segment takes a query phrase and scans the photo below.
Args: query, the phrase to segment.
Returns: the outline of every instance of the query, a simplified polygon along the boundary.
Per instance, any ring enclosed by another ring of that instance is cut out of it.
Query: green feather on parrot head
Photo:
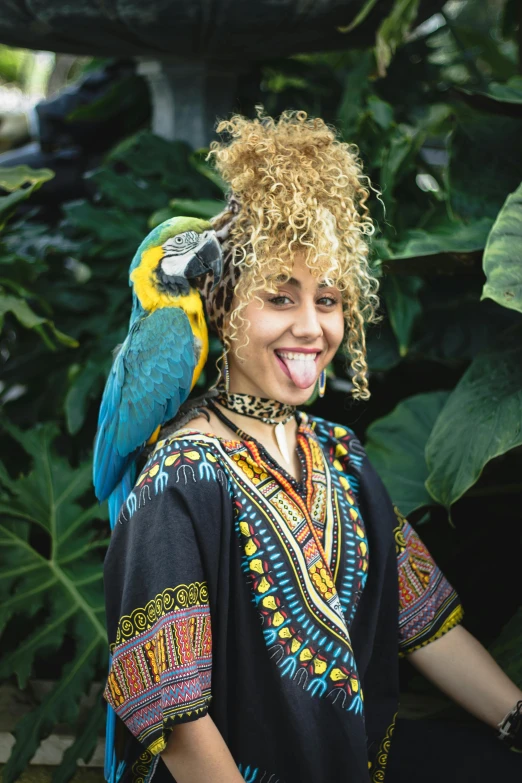
[[[180,297],[186,296],[195,288],[194,281],[209,273],[213,273],[213,288],[217,285],[222,273],[222,253],[220,244],[215,231],[209,221],[188,217],[176,217],[163,222],[151,231],[138,248],[129,270],[130,283],[143,309],[147,311],[172,304]]]

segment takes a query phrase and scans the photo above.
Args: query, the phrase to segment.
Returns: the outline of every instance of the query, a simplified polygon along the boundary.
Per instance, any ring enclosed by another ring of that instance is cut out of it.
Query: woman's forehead
[[[335,281],[316,270],[311,269],[306,263],[305,259],[298,256],[295,260],[289,273],[282,273],[278,275],[271,276],[267,281],[268,286],[292,285],[298,288],[305,286],[324,287],[336,287]]]

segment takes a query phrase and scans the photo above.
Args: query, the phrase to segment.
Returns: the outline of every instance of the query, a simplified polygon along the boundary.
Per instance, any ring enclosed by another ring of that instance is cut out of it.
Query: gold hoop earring
[[[326,373],[324,369],[323,369],[320,374],[318,381],[318,394],[320,398],[323,398],[325,394],[326,386]]]
[[[223,349],[222,358],[222,371],[223,381],[226,393],[228,395],[230,391],[229,372],[228,360],[227,355],[227,351]]]

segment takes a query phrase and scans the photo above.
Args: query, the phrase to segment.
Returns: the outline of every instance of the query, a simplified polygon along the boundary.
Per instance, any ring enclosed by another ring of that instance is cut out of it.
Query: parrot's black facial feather
[[[167,275],[160,264],[156,270],[157,289],[161,292],[173,296],[184,296],[189,294],[190,290],[190,284],[185,277]]]

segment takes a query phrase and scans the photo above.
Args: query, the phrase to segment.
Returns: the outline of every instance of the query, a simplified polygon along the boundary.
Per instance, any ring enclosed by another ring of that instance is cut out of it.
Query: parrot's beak
[[[212,234],[198,250],[187,266],[185,272],[185,277],[188,279],[195,278],[212,272],[213,276],[213,282],[211,290],[214,290],[221,278],[223,269],[223,259],[221,246],[215,234]]]

